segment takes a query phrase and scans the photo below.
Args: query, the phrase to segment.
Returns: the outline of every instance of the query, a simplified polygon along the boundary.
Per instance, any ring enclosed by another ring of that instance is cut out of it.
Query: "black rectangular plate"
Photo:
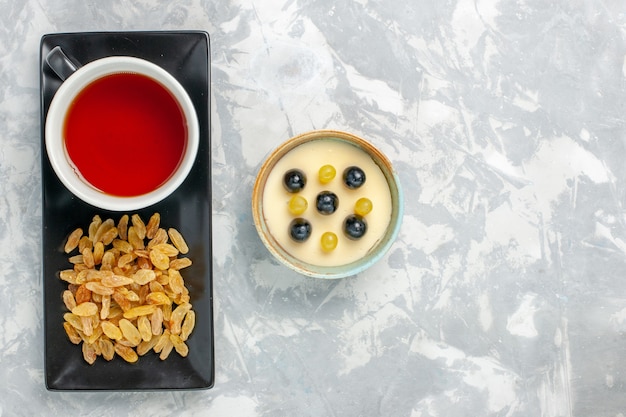
[[[209,107],[210,69],[209,35],[201,31],[171,32],[100,32],[47,34],[42,37],[40,47],[41,97],[42,193],[42,235],[45,353],[45,381],[48,390],[134,390],[186,390],[211,388],[214,381],[214,350],[212,296],[211,204],[210,164],[211,160]],[[185,359],[174,352],[163,362],[153,352],[148,353],[132,365],[116,356],[110,363],[99,357],[92,366],[84,362],[80,345],[71,344],[63,330],[63,315],[66,311],[62,298],[62,292],[68,286],[58,278],[58,271],[71,267],[63,250],[64,242],[71,231],[80,226],[85,231],[95,214],[103,219],[112,218],[116,221],[125,213],[107,211],[92,206],[74,197],[61,183],[52,169],[45,150],[45,120],[49,105],[61,82],[45,62],[45,57],[54,46],[61,46],[65,52],[83,64],[106,56],[123,55],[146,59],[160,66],[172,74],[186,89],[196,109],[200,130],[200,144],[196,161],[187,179],[171,196],[153,206],[136,211],[146,222],[154,212],[160,212],[162,228],[175,227],[183,234],[191,251],[187,255],[194,264],[182,271],[196,315],[196,327],[188,341],[189,353]]]

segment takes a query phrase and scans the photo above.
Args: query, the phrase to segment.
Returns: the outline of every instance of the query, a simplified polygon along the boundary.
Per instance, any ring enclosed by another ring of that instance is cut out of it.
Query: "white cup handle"
[[[62,81],[64,81],[77,70],[82,66],[73,59],[72,59],[66,55],[60,46],[56,46],[48,53],[45,59],[48,65],[56,74]]]

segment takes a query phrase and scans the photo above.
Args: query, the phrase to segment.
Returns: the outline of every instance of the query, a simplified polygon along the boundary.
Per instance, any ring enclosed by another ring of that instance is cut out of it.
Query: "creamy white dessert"
[[[309,141],[297,146],[284,155],[274,166],[268,176],[262,193],[263,203],[263,215],[269,232],[280,246],[294,257],[306,263],[322,266],[336,266],[348,264],[365,256],[382,238],[389,227],[392,211],[391,195],[387,181],[381,169],[365,151],[356,146],[341,140],[330,138]],[[355,203],[362,198],[368,198],[372,203],[371,211],[362,216],[367,226],[366,232],[359,238],[347,236],[344,230],[344,220],[355,213]],[[284,185],[284,174],[292,169],[298,169],[306,175],[306,183],[302,190],[295,192],[289,192]],[[338,203],[336,209],[332,214],[323,214],[318,211],[316,204],[318,193],[329,191],[337,195]],[[290,224],[296,218],[304,219],[312,226],[310,235],[305,241],[297,241],[290,236]],[[359,188],[351,189],[344,184],[343,175],[345,169],[354,166],[360,168],[365,174],[365,181]],[[293,214],[289,208],[289,200],[296,195],[304,198],[309,205],[302,214]],[[334,179],[324,185],[320,180],[319,175],[320,168],[326,165],[332,165],[336,171]],[[333,232],[337,238],[337,246],[333,249],[323,249],[321,239],[324,232]]]

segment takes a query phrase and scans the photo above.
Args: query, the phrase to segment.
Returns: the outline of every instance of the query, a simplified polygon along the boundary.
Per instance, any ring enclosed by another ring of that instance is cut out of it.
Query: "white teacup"
[[[116,56],[99,59],[78,68],[57,46],[47,57],[47,62],[63,81],[52,100],[46,117],[45,140],[47,155],[56,174],[65,187],[80,199],[98,208],[116,211],[132,211],[152,205],[164,199],[177,189],[188,175],[195,161],[199,143],[199,126],[194,106],[184,87],[164,69],[148,61],[134,57]],[[108,94],[115,104],[98,108],[98,95],[114,91],[110,85],[117,85],[118,93]],[[128,105],[128,112],[120,111],[123,117],[118,120],[113,110],[122,109],[134,99],[143,101]],[[161,122],[171,124],[172,135],[165,134],[169,126],[160,127]],[[142,123],[143,115],[154,119]],[[167,103],[169,113],[160,113]],[[138,88],[143,84],[149,94]],[[134,110],[140,111],[135,119]],[[151,98],[152,91],[158,99]],[[175,106],[181,113],[176,113]]]

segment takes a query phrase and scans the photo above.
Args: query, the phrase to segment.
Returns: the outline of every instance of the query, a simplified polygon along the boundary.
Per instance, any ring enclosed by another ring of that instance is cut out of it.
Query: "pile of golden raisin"
[[[182,235],[174,228],[165,229],[160,226],[160,214],[155,212],[146,225],[139,215],[123,215],[116,224],[113,219],[102,220],[98,215],[94,216],[86,234],[78,227],[68,237],[63,250],[69,254],[77,250],[78,254],[71,256],[68,261],[74,266],[59,273],[60,279],[68,283],[68,287],[62,294],[63,302],[69,311],[64,314],[64,329],[70,341],[75,344],[82,344],[82,353],[86,362],[93,364],[99,355],[109,362],[116,354],[128,362],[136,362],[139,357],[153,350],[164,361],[174,349],[182,357],[187,356],[189,350],[186,342],[195,325],[195,313],[190,302],[189,294],[180,271],[192,264],[190,258],[178,256],[188,253],[189,249]]]

